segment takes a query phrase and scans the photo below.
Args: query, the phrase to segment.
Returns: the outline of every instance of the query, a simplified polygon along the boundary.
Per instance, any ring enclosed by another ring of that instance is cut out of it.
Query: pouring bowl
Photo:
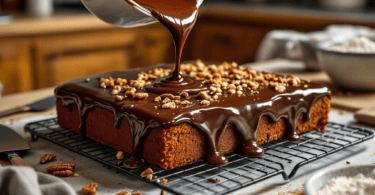
[[[152,16],[151,11],[143,7],[138,4],[133,0],[104,0],[106,1],[100,0],[81,0],[84,6],[93,14],[99,18],[103,21],[109,24],[120,27],[127,28],[147,25],[158,21]],[[199,7],[203,2],[203,0],[197,0],[197,6]]]

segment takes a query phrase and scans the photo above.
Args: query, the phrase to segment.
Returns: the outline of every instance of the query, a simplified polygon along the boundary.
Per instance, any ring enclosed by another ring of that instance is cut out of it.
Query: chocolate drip
[[[104,108],[113,112],[115,119],[115,124],[118,129],[121,125],[120,123],[124,117],[128,120],[132,136],[133,153],[134,157],[126,164],[131,165],[138,165],[136,157],[141,160],[143,141],[151,130],[155,128],[167,128],[183,123],[189,123],[201,131],[207,139],[208,151],[208,156],[205,161],[209,165],[222,165],[227,164],[227,160],[225,156],[219,153],[217,148],[221,137],[224,131],[229,125],[238,131],[242,142],[240,149],[242,155],[252,157],[262,155],[264,151],[262,147],[256,144],[256,131],[262,116],[267,116],[271,121],[276,122],[282,118],[286,119],[288,130],[287,138],[293,141],[297,141],[299,137],[296,132],[298,119],[302,114],[308,121],[310,109],[316,100],[324,96],[329,96],[330,92],[328,88],[320,84],[311,82],[308,89],[302,86],[290,86],[286,88],[285,92],[280,93],[265,85],[259,89],[259,94],[253,94],[249,91],[244,91],[244,96],[231,95],[226,92],[215,101],[208,105],[201,105],[197,95],[191,95],[189,100],[194,104],[187,106],[174,109],[170,109],[154,108],[160,104],[153,101],[158,94],[149,93],[149,98],[142,100],[136,100],[132,98],[128,98],[122,101],[116,101],[111,94],[110,90],[106,91],[98,87],[100,84],[93,75],[90,82],[85,82],[84,79],[78,79],[59,86],[55,91],[56,97],[62,99],[66,107],[75,103],[78,107],[81,118],[81,132],[85,131],[84,125],[87,112],[96,107]],[[136,79],[138,73],[142,71],[146,72],[156,67],[123,71],[121,72],[113,72],[101,75],[99,77],[106,77]],[[145,92],[145,89],[138,91]],[[209,88],[205,84],[206,90]]]
[[[135,156],[132,156],[132,157],[126,160],[123,165],[123,168],[131,170],[131,169],[135,169],[142,168],[144,166],[144,162],[142,162],[142,160]]]

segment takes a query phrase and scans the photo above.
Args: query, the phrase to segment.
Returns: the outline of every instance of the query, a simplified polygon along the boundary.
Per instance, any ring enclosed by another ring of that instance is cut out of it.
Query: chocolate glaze
[[[196,21],[198,13],[197,0],[157,0],[159,1],[151,0],[131,0],[130,3],[139,5],[150,10],[153,16],[154,17],[169,30],[173,38],[175,45],[176,63],[174,71],[170,76],[159,80],[148,86],[147,91],[155,93],[166,93],[179,94],[183,89],[190,93],[197,93],[206,89],[202,83],[187,77],[183,77],[180,70],[180,64],[183,47],[188,36]]]
[[[287,138],[292,141],[300,140],[297,134],[297,121],[302,114],[305,120],[309,120],[310,109],[316,100],[324,96],[330,96],[330,92],[328,88],[318,83],[308,83],[308,89],[302,86],[290,86],[286,88],[285,92],[280,93],[266,86],[259,87],[259,94],[253,95],[248,91],[244,91],[244,96],[231,95],[226,92],[217,100],[208,105],[201,105],[197,95],[191,95],[189,99],[193,104],[188,106],[175,109],[162,109],[159,103],[153,101],[159,94],[149,93],[148,99],[138,100],[128,98],[122,101],[116,101],[111,94],[111,90],[105,91],[99,87],[100,83],[95,79],[97,76],[92,76],[90,82],[85,82],[85,78],[74,80],[57,87],[55,91],[56,97],[62,99],[65,106],[78,105],[81,121],[80,127],[83,136],[85,132],[85,119],[88,112],[96,107],[100,107],[112,111],[114,115],[116,128],[119,128],[124,117],[128,120],[132,134],[133,155],[139,159],[142,155],[142,151],[143,141],[152,129],[161,127],[164,128],[175,126],[182,123],[188,123],[200,130],[206,137],[208,149],[208,156],[205,161],[209,165],[225,165],[228,161],[225,155],[219,153],[217,148],[220,138],[227,127],[230,126],[237,130],[241,140],[240,151],[242,155],[252,157],[262,155],[264,151],[262,147],[256,144],[256,132],[258,128],[258,124],[262,116],[268,116],[271,121],[276,122],[281,118],[286,119],[288,129],[287,134]],[[137,69],[120,72],[111,72],[98,76],[106,77],[133,79],[137,79],[137,74],[142,71],[146,72],[154,67]],[[129,162],[133,163],[127,163],[128,168],[137,161],[133,159]],[[139,92],[146,91],[144,89]],[[157,110],[154,106],[158,106]]]

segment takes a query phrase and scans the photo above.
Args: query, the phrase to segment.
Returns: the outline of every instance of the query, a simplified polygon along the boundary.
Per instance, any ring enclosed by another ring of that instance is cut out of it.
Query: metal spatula
[[[33,112],[44,111],[49,109],[55,106],[55,97],[53,96],[46,98],[32,103],[27,105],[18,107],[8,110],[0,112],[0,118],[21,112],[27,112],[31,111]]]
[[[18,151],[22,151],[31,149],[31,146],[19,135],[11,129],[3,125],[0,125],[0,153],[5,153],[8,157],[8,158],[13,165],[21,166],[25,166],[32,167],[26,163],[22,158],[18,156],[16,152]]]

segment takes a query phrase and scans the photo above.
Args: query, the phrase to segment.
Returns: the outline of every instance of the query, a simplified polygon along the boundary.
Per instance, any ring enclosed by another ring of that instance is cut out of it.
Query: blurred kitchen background
[[[164,27],[157,23],[147,26],[129,29],[123,29],[111,26],[101,21],[86,10],[79,0],[0,0],[0,80],[4,86],[4,95],[55,86],[72,79],[115,70],[149,66],[165,62],[174,62],[174,55],[172,38]],[[225,61],[235,61],[240,64],[253,62],[260,44],[267,33],[276,29],[285,29],[306,32],[320,31],[332,24],[344,24],[365,26],[375,28],[375,1],[371,0],[205,0],[199,11],[199,18],[187,41],[183,54],[183,60],[199,59],[218,62]]]

